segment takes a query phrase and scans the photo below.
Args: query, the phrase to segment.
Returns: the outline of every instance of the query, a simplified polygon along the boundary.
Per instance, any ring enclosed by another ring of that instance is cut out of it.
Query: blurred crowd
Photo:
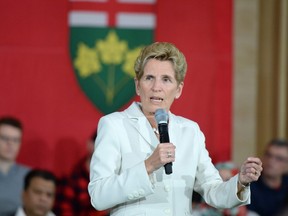
[[[21,147],[22,135],[23,130],[21,122],[16,118],[7,116],[0,118],[0,216],[51,216],[55,215],[64,216],[109,216],[109,210],[105,211],[97,211],[92,207],[87,189],[89,181],[89,170],[91,157],[94,150],[94,143],[97,135],[96,128],[91,137],[86,139],[87,154],[79,161],[75,165],[70,174],[57,178],[51,170],[40,169],[23,165],[16,162],[17,157]],[[267,145],[262,158],[263,166],[263,171],[260,179],[249,186],[251,190],[251,204],[230,209],[216,209],[206,204],[200,194],[193,192],[192,202],[193,214],[196,216],[281,216],[288,215],[288,144],[287,140],[281,139],[272,139]],[[215,165],[224,181],[228,180],[240,170],[231,160],[215,164]]]
[[[52,216],[56,215],[61,216],[105,216],[109,215],[109,211],[98,211],[93,208],[90,202],[90,198],[87,189],[89,181],[89,169],[90,161],[94,148],[94,141],[96,137],[96,130],[87,140],[87,153],[84,158],[77,162],[69,175],[60,177],[56,177],[53,171],[29,167],[23,165],[16,162],[17,157],[21,147],[22,135],[22,125],[20,120],[10,116],[0,118],[0,216]]]

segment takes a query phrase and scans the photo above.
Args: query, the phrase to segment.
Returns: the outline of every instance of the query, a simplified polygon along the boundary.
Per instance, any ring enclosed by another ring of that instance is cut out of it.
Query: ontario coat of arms
[[[151,43],[154,39],[155,15],[152,11],[154,7],[155,2],[150,0],[142,0],[139,2],[148,1],[142,4],[144,12],[139,12],[139,8],[142,8],[140,3],[135,4],[135,9],[137,12],[133,12],[133,3],[129,0],[129,12],[125,11],[125,6],[122,11],[117,12],[112,15],[108,13],[110,9],[115,11],[111,5],[107,6],[107,11],[98,11],[96,6],[103,7],[110,1],[98,2],[91,2],[83,3],[83,1],[72,1],[73,7],[69,14],[70,34],[70,49],[72,65],[79,84],[84,93],[90,100],[104,115],[118,110],[135,96],[134,75],[134,63],[142,47]],[[128,3],[124,1],[119,0],[119,2],[114,2],[114,7],[118,8],[117,3],[122,6]],[[112,24],[109,16],[115,16]],[[146,12],[148,3],[150,6]],[[83,10],[86,6],[88,10]]]

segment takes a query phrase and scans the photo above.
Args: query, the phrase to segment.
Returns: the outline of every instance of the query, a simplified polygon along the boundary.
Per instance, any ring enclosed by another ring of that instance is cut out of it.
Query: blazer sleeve
[[[134,201],[148,195],[154,193],[153,186],[147,173],[145,166],[144,161],[139,161],[126,169],[121,168],[121,159],[122,147],[126,144],[122,142],[126,132],[123,129],[124,127],[122,123],[123,119],[110,115],[101,118],[98,125],[98,134],[95,143],[95,147],[90,166],[90,181],[88,186],[88,190],[91,198],[91,202],[94,207],[99,210],[104,210],[115,206],[116,205],[127,202],[136,202]]]
[[[241,205],[248,204],[250,203],[250,190],[248,186],[242,193],[242,199],[240,200],[237,195],[237,187],[238,175],[232,177],[229,181],[223,182],[223,181],[218,171],[213,164],[210,157],[208,152],[205,146],[205,139],[203,134],[199,129],[196,137],[198,145],[199,155],[199,159],[196,174],[196,179],[194,187],[194,190],[201,194],[205,201],[210,205],[217,208],[230,208]]]

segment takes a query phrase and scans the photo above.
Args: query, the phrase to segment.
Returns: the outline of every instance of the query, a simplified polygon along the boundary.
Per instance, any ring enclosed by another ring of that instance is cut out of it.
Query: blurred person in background
[[[15,212],[17,208],[21,205],[21,194],[23,187],[24,177],[29,170],[29,168],[20,164],[16,163],[16,159],[18,155],[21,146],[22,134],[22,125],[20,121],[16,118],[7,116],[0,118],[0,215],[2,216],[11,215],[11,213]]]
[[[60,180],[60,185],[58,189],[55,208],[54,211],[57,215],[66,216],[105,216],[109,215],[108,211],[99,211],[95,210],[90,201],[90,197],[88,193],[89,174],[90,164],[91,159],[94,149],[94,144],[97,134],[97,130],[95,130],[89,138],[86,143],[87,151],[86,155],[75,164],[70,175]]]
[[[24,184],[24,189],[22,193],[22,197],[23,205],[17,209],[17,212],[13,215],[18,216],[55,216],[55,214],[51,211],[53,207],[56,193],[56,178],[52,172],[46,170],[40,169],[34,169],[30,171],[25,177]]]
[[[253,211],[257,213],[261,216],[274,216],[278,214],[283,208],[288,194],[288,178],[287,174],[288,160],[288,141],[283,139],[274,139],[268,143],[262,160],[263,164],[263,171],[261,176],[257,182],[251,183],[251,204],[247,206],[249,210]]]

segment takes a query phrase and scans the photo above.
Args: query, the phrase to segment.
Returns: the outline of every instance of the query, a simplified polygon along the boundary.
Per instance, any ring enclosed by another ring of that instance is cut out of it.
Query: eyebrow
[[[155,75],[148,73],[146,74],[144,74],[143,77],[145,77],[150,76],[155,77]],[[166,74],[160,76],[162,77],[166,77],[173,78],[173,76]]]

